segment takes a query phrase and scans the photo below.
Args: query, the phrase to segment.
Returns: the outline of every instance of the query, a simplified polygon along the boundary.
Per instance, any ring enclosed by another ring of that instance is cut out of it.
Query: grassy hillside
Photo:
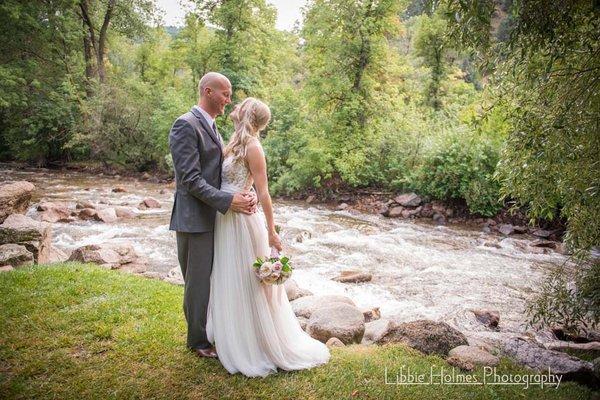
[[[163,282],[106,270],[94,266],[77,264],[62,264],[51,266],[37,266],[0,274],[0,398],[71,399],[131,399],[142,398],[183,399],[252,398],[271,399],[340,399],[345,398],[378,399],[504,399],[526,398],[547,399],[591,399],[592,391],[573,383],[562,383],[559,388],[531,388],[524,390],[519,386],[460,386],[438,385],[403,386],[385,384],[385,367],[394,377],[402,366],[427,374],[432,366],[437,370],[443,365],[450,373],[451,367],[438,357],[426,356],[400,345],[380,347],[353,346],[334,349],[331,362],[323,367],[301,372],[284,372],[262,379],[249,379],[239,375],[231,376],[221,366],[217,360],[199,359],[185,349],[185,325],[182,310],[182,288]],[[505,373],[530,372],[515,366],[504,359],[498,370]],[[481,379],[482,369],[476,373]]]

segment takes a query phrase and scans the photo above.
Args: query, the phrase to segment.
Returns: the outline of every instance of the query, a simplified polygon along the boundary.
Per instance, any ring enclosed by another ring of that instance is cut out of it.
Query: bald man
[[[224,113],[225,106],[231,103],[232,86],[228,79],[222,74],[211,72],[203,76],[198,85],[199,101],[191,110],[177,119],[171,129],[169,136],[169,143],[175,172],[176,190],[169,229],[176,231],[178,258],[185,284],[183,307],[187,323],[187,346],[199,356],[206,357],[216,357],[216,352],[207,339],[206,332],[207,311],[210,292],[210,278],[213,260],[213,234],[216,211],[224,214],[229,211],[251,214],[256,204],[256,195],[249,193],[230,194],[219,190],[221,185],[222,151],[223,143],[215,123],[215,118]]]

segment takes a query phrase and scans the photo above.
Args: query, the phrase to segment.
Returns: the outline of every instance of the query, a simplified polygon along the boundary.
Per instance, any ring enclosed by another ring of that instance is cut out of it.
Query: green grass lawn
[[[533,387],[525,390],[518,386],[468,386],[434,385],[402,386],[385,384],[385,367],[393,375],[403,366],[428,374],[430,367],[452,369],[441,358],[423,355],[403,346],[352,346],[334,349],[331,361],[326,365],[312,370],[297,372],[284,372],[261,379],[229,375],[215,359],[198,359],[185,348],[185,326],[182,309],[182,287],[163,282],[80,264],[63,264],[51,266],[37,266],[0,274],[0,398],[59,399],[128,399],[145,398],[184,399],[250,398],[269,399],[342,399],[349,398],[372,399],[590,399],[594,393],[585,387],[572,383],[562,383],[558,389]],[[503,360],[499,368],[502,373],[532,373]],[[481,379],[483,372],[480,368],[475,374]]]

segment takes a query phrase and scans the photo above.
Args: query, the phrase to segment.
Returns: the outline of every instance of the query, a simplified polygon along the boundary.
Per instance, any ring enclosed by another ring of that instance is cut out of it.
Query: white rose
[[[271,275],[272,271],[272,263],[267,261],[268,262],[263,263],[260,268],[259,271],[259,276],[262,280],[263,279]]]

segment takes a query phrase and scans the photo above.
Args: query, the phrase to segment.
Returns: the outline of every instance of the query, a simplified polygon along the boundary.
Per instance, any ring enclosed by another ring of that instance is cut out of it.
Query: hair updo
[[[235,106],[234,110],[231,112],[230,117],[234,123],[234,132],[229,142],[224,150],[224,156],[233,155],[234,160],[245,159],[246,155],[246,145],[254,138],[258,138],[259,132],[266,127],[271,117],[270,109],[266,104],[255,98],[249,97],[239,104]]]

